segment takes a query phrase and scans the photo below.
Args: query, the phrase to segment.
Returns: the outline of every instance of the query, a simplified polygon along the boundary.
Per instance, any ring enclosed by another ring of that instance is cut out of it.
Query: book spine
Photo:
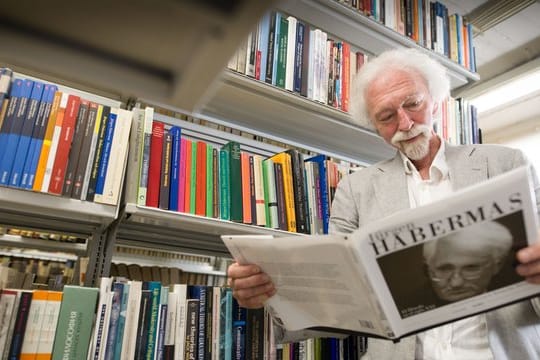
[[[206,194],[206,205],[205,203],[206,209],[205,216],[210,218],[214,217],[214,208],[213,204],[214,200],[214,162],[213,158],[214,150],[213,146],[210,144],[206,144],[206,188],[205,186]]]
[[[134,359],[137,360],[141,360],[146,359],[146,353],[148,342],[148,335],[150,319],[151,310],[152,296],[151,292],[147,289],[143,289],[141,292],[140,310],[139,314],[137,330],[135,354]]]
[[[237,301],[233,301],[232,324],[232,328],[233,346],[232,350],[233,356],[231,357],[235,360],[242,360],[246,359],[246,354],[245,350],[246,342],[246,309],[238,305]]]
[[[251,224],[257,224],[257,207],[255,189],[255,174],[254,155],[249,155],[249,184],[250,206],[250,210]]]
[[[233,141],[224,146],[228,146],[229,164],[229,181],[230,203],[230,220],[237,222],[242,222],[243,213],[242,192],[241,161],[240,156],[241,158],[240,144]]]
[[[186,329],[188,328],[189,320],[187,316],[187,284],[173,284],[173,291],[177,294],[176,313],[176,324],[174,325],[175,329],[174,350],[174,360],[183,360],[185,356],[185,347],[187,339],[187,334]]]
[[[153,117],[154,109],[150,107],[146,107],[144,111],[143,141],[142,146],[140,150],[140,155],[141,161],[140,166],[139,185],[137,201],[137,205],[146,205],[147,201],[147,196],[149,173],[150,154],[151,150],[151,145],[153,122]]]
[[[291,162],[292,180],[292,184],[295,214],[296,226],[298,232],[308,234],[309,232],[307,218],[307,208],[305,182],[305,170],[302,155],[296,150],[288,150],[287,152],[290,156]]]
[[[213,210],[212,217],[216,218],[220,217],[220,176],[219,170],[220,172],[220,163],[219,156],[220,152],[218,148],[213,148],[212,155],[213,166],[212,177],[212,186],[213,198],[212,202]]]
[[[60,313],[60,310],[63,293],[59,291],[48,291],[46,306],[45,305],[43,322],[39,336],[39,341],[35,358],[37,360],[49,360],[52,358],[52,354],[56,330]]]
[[[190,196],[189,209],[189,213],[194,214],[196,213],[197,189],[197,164],[198,156],[197,158],[198,148],[198,143],[201,141],[192,141],[191,151],[190,174]]]
[[[278,53],[276,69],[276,81],[275,85],[278,87],[285,88],[285,83],[287,60],[287,54],[288,32],[288,21],[283,15],[280,19],[280,23],[278,43]]]
[[[191,188],[192,156],[192,148],[194,145],[192,140],[186,138],[185,153],[185,166],[184,171],[185,175],[184,176],[185,180],[184,185],[184,212],[190,213],[191,205],[191,197],[196,195],[191,192]]]
[[[124,334],[121,344],[121,355],[120,360],[134,360],[136,352],[138,327],[140,319],[140,310],[142,294],[142,281],[132,280],[129,283],[129,295],[125,318],[126,320]]]
[[[229,160],[228,151],[225,149],[220,149],[219,173],[220,179],[219,178],[220,192],[220,218],[224,220],[230,220],[230,188]]]
[[[276,30],[276,17],[277,13],[273,10],[270,14],[269,26],[268,37],[268,41],[266,62],[265,75],[264,81],[267,83],[272,84],[273,75],[274,71],[274,56],[276,49],[276,41],[275,43],[276,37],[275,38]]]
[[[207,144],[202,141],[198,141],[197,144],[196,178],[195,203],[195,215],[206,216],[206,205],[207,183],[207,176],[210,174],[207,174]]]
[[[179,212],[185,212],[185,203],[186,181],[186,173],[187,141],[185,138],[181,137],[180,140],[180,150],[179,169],[179,173],[178,196],[178,203],[177,207]]]
[[[169,129],[172,139],[171,155],[170,174],[170,182],[169,205],[169,209],[173,211],[178,211],[179,188],[180,176],[180,169],[181,127],[174,126]]]
[[[264,178],[265,200],[265,207],[267,216],[266,221],[267,227],[275,229],[279,228],[278,202],[277,195],[276,181],[275,174],[275,168],[273,160],[269,159],[265,159],[263,162],[263,174]]]
[[[122,297],[124,289],[124,284],[120,282],[115,281],[112,286],[112,296],[109,325],[108,330],[108,334],[104,351],[104,360],[111,360],[114,358],[115,350],[115,345],[118,340],[118,332],[120,315],[122,304]]]
[[[198,339],[199,317],[199,311],[200,307],[198,299],[187,299],[186,322],[185,350],[184,359],[189,360],[194,360],[198,359],[197,353],[198,349]]]
[[[9,360],[18,360],[20,356],[22,348],[23,340],[28,320],[32,299],[32,292],[28,291],[22,291],[21,294],[18,307],[10,346],[9,351]]]
[[[124,282],[122,287],[122,291],[120,305],[120,311],[118,317],[117,324],[116,339],[113,345],[113,360],[120,360],[121,358],[123,349],[122,348],[124,342],[124,338],[128,331],[126,328],[126,318],[128,314],[128,307],[131,287],[130,283]]]
[[[82,136],[82,141],[79,159],[73,177],[73,185],[71,193],[71,197],[77,199],[81,199],[82,197],[84,183],[87,170],[93,159],[91,155],[92,144],[94,139],[94,132],[97,119],[99,106],[94,102],[89,102],[88,107],[88,115]]]
[[[44,319],[44,311],[47,301],[48,295],[48,291],[44,290],[33,290],[29,312],[20,355],[20,360],[24,360],[35,359],[40,341],[40,333]]]
[[[250,184],[251,180],[250,173],[249,154],[245,152],[241,152],[240,156],[241,170],[241,181],[242,203],[242,221],[247,224],[252,224],[251,203],[251,188]]]
[[[146,206],[154,207],[158,207],[159,203],[159,194],[161,174],[161,168],[163,145],[164,127],[164,123],[156,121],[152,122],[152,135],[150,145],[150,152],[146,200]]]
[[[100,360],[104,358],[106,348],[108,331],[109,329],[110,317],[113,295],[111,290],[112,288],[112,278],[101,277],[100,281],[99,296],[99,302],[97,307],[96,322],[94,328],[92,346],[90,350],[90,358],[94,360]]]
[[[146,360],[153,360],[156,351],[157,339],[159,309],[161,297],[161,283],[156,281],[149,281],[143,283],[143,288],[149,289],[151,296],[150,315],[150,321],[148,325],[148,330],[146,350],[145,357]]]
[[[96,147],[94,156],[92,161],[91,170],[89,176],[88,184],[86,194],[86,201],[94,201],[96,193],[97,180],[98,180],[103,152],[104,148],[105,139],[107,135],[107,129],[109,125],[111,108],[107,106],[103,106],[101,113],[101,119],[99,127],[99,131],[96,142]],[[99,115],[99,108],[98,110],[98,117]]]
[[[287,221],[286,204],[284,187],[283,168],[281,163],[275,162],[274,165],[275,180],[276,188],[277,209],[279,229],[286,231],[288,230]]]
[[[166,210],[170,209],[169,208],[170,187],[170,171],[172,148],[172,136],[169,131],[170,130],[165,129],[163,135],[162,153],[161,162],[161,174],[159,194],[159,208]]]
[[[69,95],[57,147],[56,151],[56,155],[52,169],[48,192],[54,194],[61,195],[64,184],[70,150],[72,143],[77,116],[81,101],[80,97],[73,95]]]
[[[169,288],[166,286],[162,286],[160,296],[157,331],[157,336],[156,347],[154,357],[155,360],[164,360],[165,340],[165,335],[169,320],[168,315],[169,302],[168,304],[169,296]]]

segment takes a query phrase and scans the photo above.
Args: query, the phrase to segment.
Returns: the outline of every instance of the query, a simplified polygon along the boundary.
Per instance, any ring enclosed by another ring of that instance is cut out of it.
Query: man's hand
[[[265,273],[256,265],[239,265],[237,262],[228,267],[228,284],[233,288],[233,296],[238,302],[240,306],[247,308],[259,308],[264,306],[265,301],[276,293],[276,290],[269,276]]]
[[[538,241],[528,247],[524,248],[517,252],[517,258],[521,264],[518,265],[516,269],[519,275],[524,276],[528,282],[535,284],[540,284],[540,232]]]

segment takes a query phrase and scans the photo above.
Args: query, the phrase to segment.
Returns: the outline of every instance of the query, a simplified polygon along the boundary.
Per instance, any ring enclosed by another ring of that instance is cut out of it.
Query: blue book
[[[161,282],[157,281],[143,281],[143,290],[149,290],[151,295],[150,303],[150,312],[149,317],[147,341],[146,346],[146,350],[144,359],[149,360],[153,360],[156,349],[157,341],[159,306],[161,298]]]
[[[10,98],[9,104],[5,116],[4,120],[0,129],[0,166],[1,164],[3,155],[7,146],[7,141],[12,122],[13,122],[20,98],[22,90],[23,80],[21,79],[15,79],[12,86],[9,94]]]
[[[114,356],[115,350],[115,344],[117,341],[118,327],[118,323],[120,315],[122,304],[122,300],[123,290],[124,284],[115,280],[112,287],[112,300],[109,324],[106,343],[105,350],[105,360],[112,360]]]
[[[264,81],[266,76],[267,59],[268,55],[269,33],[270,29],[271,13],[267,11],[264,15],[259,25],[258,49],[260,52],[260,71],[259,75],[260,75],[258,80]]]
[[[179,180],[180,178],[180,148],[181,132],[181,128],[177,126],[173,126],[168,130],[172,137],[172,145],[170,171],[170,178],[169,201],[169,210],[178,211]]]
[[[34,82],[31,94],[27,107],[27,111],[23,123],[11,172],[9,186],[14,187],[20,187],[24,168],[29,152],[30,145],[34,131],[34,129],[39,126],[35,123],[39,122],[38,114],[39,114],[40,105],[44,89],[44,84],[38,81]]]
[[[57,85],[45,84],[41,101],[33,131],[27,156],[21,179],[21,188],[29,189],[31,190],[33,186],[34,178],[38,163],[48,122],[54,96],[57,90]]]
[[[228,151],[224,149],[220,149],[219,154],[219,183],[220,189],[219,193],[220,197],[220,218],[224,220],[230,220],[230,204],[231,200],[230,195],[230,179],[229,160]]]
[[[320,197],[322,213],[323,229],[323,234],[328,234],[328,228],[330,213],[330,209],[328,189],[327,182],[327,173],[326,164],[327,156],[320,154],[307,159],[305,161],[315,162],[318,166],[320,191],[321,196]]]
[[[33,85],[33,81],[27,79],[23,81],[22,87],[15,111],[12,117],[8,122],[10,122],[10,127],[8,131],[6,146],[4,146],[2,159],[0,162],[0,185],[6,186],[9,184],[11,172],[15,158],[16,153],[19,140],[23,126],[27,111],[28,105],[32,91]]]
[[[113,360],[121,360],[123,339],[125,328],[127,307],[130,294],[130,283],[123,283],[123,289],[121,303],[120,311],[118,319],[116,339],[116,343],[114,345],[114,355]]]
[[[95,195],[102,195],[103,192],[110,154],[110,152],[114,134],[114,130],[116,123],[117,118],[117,114],[111,111],[107,123],[103,144],[97,177],[95,191]]]
[[[219,341],[220,351],[220,356],[219,360],[232,360],[232,345],[233,341],[232,336],[232,319],[233,303],[232,288],[222,288],[221,292],[220,303],[220,337]]]
[[[306,28],[305,24],[300,21],[297,22],[295,54],[294,65],[293,91],[300,93],[301,89],[302,81],[302,69],[304,60],[303,58],[304,50],[304,46],[305,32]]]
[[[246,359],[245,348],[246,326],[246,309],[240,306],[236,300],[233,300],[232,323],[232,337],[233,341],[232,358],[235,360],[242,360]]]
[[[199,306],[198,333],[198,337],[197,352],[199,360],[205,360],[206,344],[206,320],[207,312],[206,314],[207,292],[207,287],[203,285],[193,285],[189,287],[189,299],[199,299]]]

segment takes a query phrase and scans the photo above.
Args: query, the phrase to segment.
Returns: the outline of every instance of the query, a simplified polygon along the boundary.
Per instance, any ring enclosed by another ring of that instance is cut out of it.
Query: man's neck
[[[423,180],[427,180],[431,177],[429,171],[435,157],[439,149],[441,144],[441,140],[436,134],[432,134],[429,145],[429,151],[427,155],[423,158],[419,160],[410,160],[416,168],[420,175]]]

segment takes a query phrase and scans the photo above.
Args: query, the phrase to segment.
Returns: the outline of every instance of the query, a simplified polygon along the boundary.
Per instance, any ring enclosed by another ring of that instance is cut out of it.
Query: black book
[[[310,234],[310,230],[308,216],[307,192],[306,188],[305,169],[303,157],[301,153],[293,148],[286,151],[290,156],[293,176],[293,189],[295,208],[296,222],[297,232],[301,233]]]

